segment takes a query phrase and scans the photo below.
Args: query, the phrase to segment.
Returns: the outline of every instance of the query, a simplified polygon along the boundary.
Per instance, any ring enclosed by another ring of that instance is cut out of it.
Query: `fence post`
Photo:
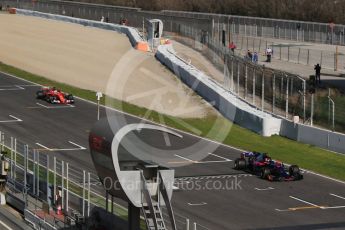
[[[334,70],[337,71],[338,69],[338,54],[339,54],[338,50],[339,50],[338,46],[336,46],[335,58],[334,65]]]
[[[65,207],[66,205],[66,210],[68,213],[69,205],[69,164],[67,161],[66,166],[66,202]]]
[[[306,80],[303,80],[303,113],[304,123],[306,120]]]
[[[61,206],[65,211],[64,204],[65,206],[64,197],[65,199],[64,192],[64,186],[65,172],[64,165],[65,165],[64,161],[62,161],[61,166],[61,188],[62,192],[61,196],[62,200],[61,198],[62,202]]]
[[[189,230],[190,226],[190,224],[189,219],[186,219],[186,230]]]
[[[17,161],[16,163],[17,159],[17,140],[18,139],[14,138],[14,180],[16,179],[16,175]]]
[[[280,60],[282,60],[282,44],[280,44],[280,49],[279,47],[280,51]]]
[[[261,110],[264,111],[264,100],[265,88],[264,90],[265,79],[264,81],[265,75],[264,70],[263,68],[262,77],[262,96],[261,94],[262,98],[261,105]]]
[[[237,93],[239,97],[240,92],[239,88],[240,86],[239,82],[240,76],[240,64],[238,60],[237,67],[238,67],[237,70]]]
[[[286,88],[286,117],[287,119],[289,114],[288,113],[289,106],[288,108],[289,98],[289,79],[287,75],[286,77],[287,81]]]
[[[36,194],[36,185],[35,187],[36,179],[36,151],[34,148],[33,153],[33,194]]]
[[[256,82],[256,70],[257,69],[253,68],[253,104],[255,107],[255,103],[256,91],[255,93],[256,86],[255,88]]]
[[[313,122],[314,110],[314,94],[312,94],[311,97],[311,126],[313,126]]]
[[[300,54],[301,48],[299,46],[298,55],[298,64],[300,64]]]
[[[290,60],[290,46],[288,46],[288,63]]]
[[[307,53],[307,65],[309,65],[310,55],[310,50],[308,48]]]
[[[86,173],[84,169],[83,171],[83,190],[82,205],[82,216],[85,217],[85,187]]]
[[[273,73],[273,77],[272,88],[272,112],[274,115],[275,109],[275,73]]]
[[[13,150],[14,140],[12,136],[11,139],[11,147],[10,151],[11,157],[10,155],[11,159],[11,165],[10,163],[11,167],[11,179],[13,179],[13,174],[14,176],[13,170],[14,172],[13,159]]]
[[[38,150],[37,151],[37,190],[36,188],[37,192],[37,193],[38,198],[40,194],[39,193],[39,189],[40,189],[39,185],[40,179],[40,164],[39,166],[40,162],[39,160],[40,158],[40,154]]]
[[[26,145],[24,145],[24,191],[25,207],[26,210],[27,206],[27,170],[28,164],[27,166],[28,150],[28,146]]]
[[[197,225],[195,221],[193,225],[193,230],[197,230]]]
[[[231,91],[234,92],[234,60],[232,57],[231,66],[231,83],[230,81],[231,87]]]
[[[88,198],[88,204],[87,215],[89,218],[90,214],[90,172],[88,172],[88,196],[87,200]],[[113,199],[112,201],[112,208],[113,206]],[[113,213],[113,207],[112,209],[112,215]]]
[[[46,172],[47,186],[46,184],[47,188],[46,186],[47,192],[47,201],[49,205],[49,192],[48,194],[49,190],[49,155],[46,155],[47,159],[46,168]]]
[[[247,85],[248,71],[248,67],[245,63],[245,86],[244,95],[244,99],[248,98],[247,97]]]
[[[57,168],[56,166],[57,162],[56,161],[56,157],[54,157],[53,160],[53,165],[54,163],[53,170],[54,168],[53,181],[53,188],[54,186],[53,190],[53,194],[54,206],[55,204],[55,198],[57,194],[56,193],[56,188],[57,190],[56,183],[57,183],[56,180],[56,172]]]

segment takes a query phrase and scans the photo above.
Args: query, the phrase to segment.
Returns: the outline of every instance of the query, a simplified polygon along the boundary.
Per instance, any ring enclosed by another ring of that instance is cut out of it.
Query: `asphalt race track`
[[[184,133],[180,133],[184,138],[170,138],[171,146],[166,147],[172,154],[168,164],[176,170],[176,185],[179,189],[175,190],[173,197],[173,207],[178,220],[180,216],[190,218],[190,222],[196,222],[208,229],[222,230],[227,229],[345,229],[345,183],[335,181],[304,171],[305,180],[293,182],[280,182],[274,183],[262,180],[252,175],[233,170],[233,160],[239,156],[240,151],[230,147],[225,146]],[[35,99],[35,93],[39,87],[32,84],[0,73],[0,130],[8,135],[13,136],[30,145],[62,160],[67,161],[72,165],[91,172],[95,172],[88,148],[88,135],[93,125],[96,121],[97,113],[96,105],[77,99],[74,106],[51,105]],[[113,110],[111,115],[125,120],[130,123],[141,123],[139,119]],[[162,134],[150,139],[159,146],[168,141]],[[205,158],[201,159],[193,151],[203,152]],[[142,135],[150,136],[150,132],[146,131]],[[105,116],[105,112],[102,108],[101,115]],[[189,148],[187,146],[198,146]]]

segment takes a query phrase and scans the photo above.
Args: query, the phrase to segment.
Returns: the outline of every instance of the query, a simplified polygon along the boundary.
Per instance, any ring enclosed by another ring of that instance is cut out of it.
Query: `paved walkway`
[[[219,82],[223,83],[223,72],[215,68],[213,64],[197,51],[176,41],[173,42],[174,48],[178,55],[184,59],[191,62],[194,66],[203,71],[210,76]],[[271,63],[265,62],[266,58],[265,56],[259,56],[259,64],[264,65],[273,69],[281,70],[287,72],[298,75],[308,80],[310,75],[314,75],[315,73],[313,66],[311,66],[284,61],[273,58]],[[321,72],[321,77],[322,85],[337,88],[344,92],[345,92],[345,68],[337,71],[323,68]],[[319,45],[323,48],[324,45]]]
[[[315,75],[315,72],[313,67],[301,64],[297,64],[289,62],[281,61],[273,58],[271,63],[264,62],[266,58],[264,57],[260,57],[261,61],[259,61],[259,65],[264,65],[273,69],[281,70],[287,72],[298,75],[304,78],[305,79],[309,79],[310,74],[311,75]],[[340,89],[340,90],[345,92],[345,75],[344,71],[336,71],[328,69],[322,69],[321,72],[321,81],[324,86],[328,86]]]

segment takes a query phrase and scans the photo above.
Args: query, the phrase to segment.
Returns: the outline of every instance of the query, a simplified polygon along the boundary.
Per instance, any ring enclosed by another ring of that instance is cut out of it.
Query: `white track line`
[[[187,161],[191,162],[196,163],[196,161],[194,161],[188,158],[181,156],[177,154],[174,154],[175,156]]]
[[[68,104],[61,106],[62,105],[58,106],[47,106],[40,103],[35,103],[38,105],[45,108],[50,109],[60,109],[67,108],[71,107],[69,108],[73,108],[76,106]]]
[[[333,206],[329,207],[320,207],[320,208],[325,210],[328,209],[340,209],[345,208],[345,206]]]
[[[190,206],[203,206],[207,204],[206,202],[203,202],[199,203],[186,203]]]
[[[50,148],[39,143],[34,143],[37,145],[49,151],[73,151],[82,150],[86,150],[86,148],[71,141],[67,141],[71,144],[78,147],[79,148],[60,148],[62,149],[56,148]]]
[[[321,207],[321,206],[311,203],[307,201],[301,199],[293,196],[288,196],[291,198],[304,203],[307,204],[308,204],[315,207]]]
[[[233,161],[229,159],[218,155],[213,153],[210,153],[208,154],[222,159],[226,161]]]
[[[8,116],[14,119],[12,120],[6,120],[0,121],[0,123],[5,123],[16,122],[20,122],[24,121],[12,115],[10,115]]]
[[[345,197],[340,196],[332,193],[330,193],[330,195],[338,198],[343,199],[345,200]]]
[[[175,154],[175,156],[187,161],[188,161],[195,164],[201,164],[216,163],[226,163],[232,161],[228,159],[220,161],[195,161],[190,159],[186,157],[181,156],[177,154]]]
[[[5,227],[5,228],[9,230],[14,230],[2,221],[0,219],[0,224]]]
[[[12,85],[10,86],[0,86],[1,87],[3,88],[0,88],[0,91],[15,91],[20,90],[24,90],[26,89],[18,85]],[[16,88],[13,88],[14,86]],[[12,88],[10,88],[11,86]],[[7,87],[9,88],[6,88]]]
[[[262,188],[264,189],[257,188],[253,188],[256,189],[254,190],[261,191],[274,190],[274,188],[270,187],[266,188]]]
[[[166,128],[183,133],[187,135],[202,139],[203,140],[231,149],[241,152],[244,152],[249,150],[246,150],[227,145],[204,137],[201,137],[197,135],[181,130],[167,126],[166,125],[157,123],[158,122],[151,121],[147,119],[122,111],[104,105],[100,105],[100,107],[114,111],[119,113],[124,114],[130,117],[135,118],[154,124],[159,125]],[[307,172],[308,173],[321,177],[335,182],[340,183],[345,185],[345,181],[343,181],[330,177],[307,170],[306,170],[302,168],[300,169],[303,170]],[[36,83],[25,79],[23,79],[14,75],[6,73],[0,70],[0,74],[1,73],[5,75],[22,81],[27,82],[33,85],[42,86],[42,85]],[[76,96],[77,99],[94,105],[98,105],[96,104],[98,103],[90,101],[83,98],[79,97]],[[340,154],[340,153],[330,150],[324,150],[335,153]]]

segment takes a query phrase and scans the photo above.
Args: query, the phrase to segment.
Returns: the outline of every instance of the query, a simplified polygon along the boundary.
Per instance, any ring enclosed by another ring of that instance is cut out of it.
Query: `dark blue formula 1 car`
[[[252,152],[243,152],[240,158],[236,159],[234,163],[234,168],[237,170],[244,170],[259,176],[263,179],[266,179],[270,181],[292,181],[299,180],[303,179],[303,175],[302,175],[298,166],[294,165],[287,167],[281,162],[277,161],[273,161],[266,153]]]

